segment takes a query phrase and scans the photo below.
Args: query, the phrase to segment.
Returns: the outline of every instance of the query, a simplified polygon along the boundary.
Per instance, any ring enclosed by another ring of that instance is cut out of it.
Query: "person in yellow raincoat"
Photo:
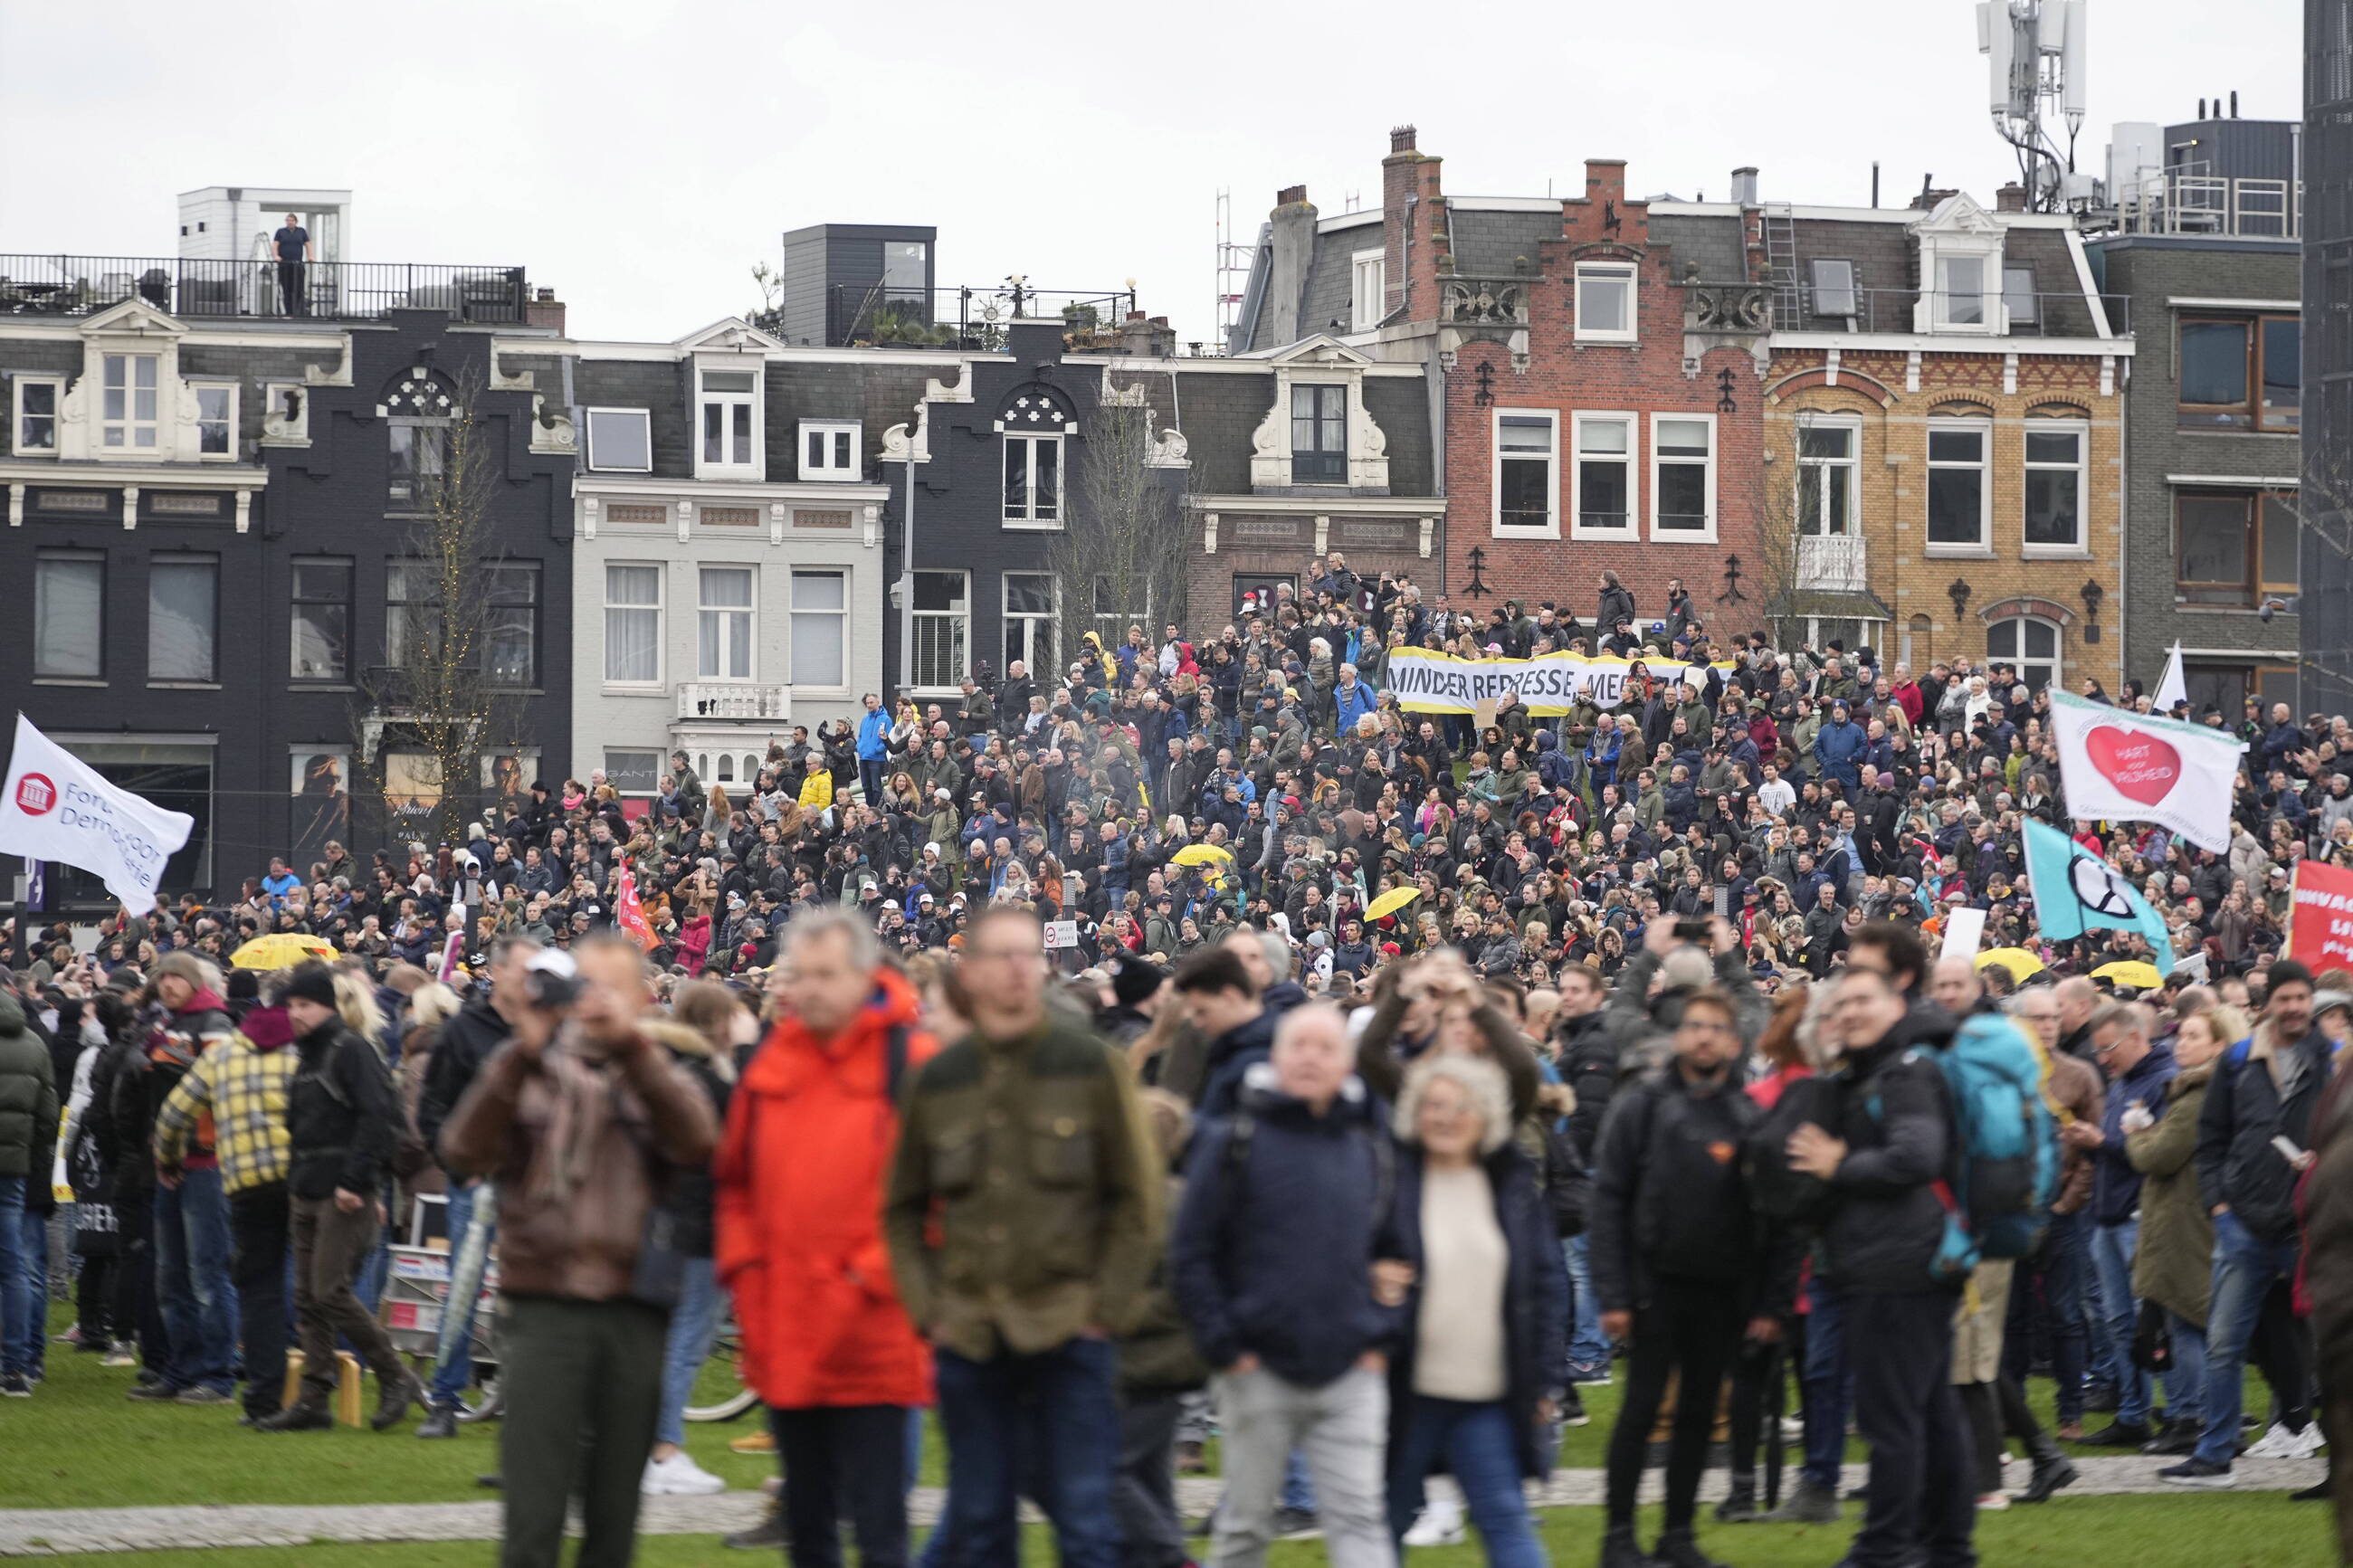
[[[829,809],[833,803],[834,788],[832,774],[820,752],[812,751],[808,757],[808,770],[797,803],[806,811],[820,812]]]

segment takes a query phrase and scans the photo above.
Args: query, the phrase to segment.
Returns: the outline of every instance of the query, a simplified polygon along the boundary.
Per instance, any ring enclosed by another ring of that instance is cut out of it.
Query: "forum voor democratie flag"
[[[97,875],[130,913],[144,915],[154,908],[158,885],[169,858],[185,845],[195,823],[191,816],[166,810],[111,783],[42,733],[20,711],[4,790],[0,790],[0,850],[33,859],[63,862]]]
[[[2081,936],[2089,927],[2137,931],[2153,949],[2153,963],[2161,976],[2173,973],[2175,957],[2165,925],[2138,890],[2121,873],[2063,832],[2031,818],[2024,823],[2027,869],[2042,935],[2059,942]]]
[[[2068,810],[2076,819],[2154,822],[2216,853],[2227,852],[2231,843],[2232,797],[2244,743],[2228,731],[2136,713],[2062,692],[2052,692],[2052,718]]]

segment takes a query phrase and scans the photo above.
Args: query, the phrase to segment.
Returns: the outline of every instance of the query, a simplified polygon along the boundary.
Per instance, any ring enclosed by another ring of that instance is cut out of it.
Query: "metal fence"
[[[833,285],[828,300],[828,342],[836,345],[934,347],[989,351],[1005,347],[1007,328],[1015,321],[1060,321],[1070,331],[1090,334],[1115,331],[1134,308],[1135,295],[1129,291],[1103,292],[1036,289],[1009,282],[994,288],[896,288],[885,286]]]
[[[0,313],[84,317],[136,298],[177,317],[375,320],[398,309],[442,309],[459,321],[517,323],[523,321],[529,293],[522,268],[434,264],[323,262],[282,268],[275,262],[0,253]]]

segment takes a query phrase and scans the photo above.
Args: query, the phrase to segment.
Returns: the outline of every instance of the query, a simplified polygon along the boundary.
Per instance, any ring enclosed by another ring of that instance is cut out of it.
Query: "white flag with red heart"
[[[2228,850],[2232,833],[2232,804],[2244,742],[2227,731],[2146,716],[2054,690],[2052,715],[2068,811],[2078,820],[2152,821],[2218,854]]]

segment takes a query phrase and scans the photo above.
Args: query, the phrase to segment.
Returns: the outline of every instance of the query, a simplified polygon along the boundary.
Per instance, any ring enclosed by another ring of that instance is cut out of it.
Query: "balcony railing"
[[[1808,590],[1862,591],[1867,587],[1864,542],[1860,534],[1832,534],[1829,535],[1801,535],[1798,541],[1797,587]]]
[[[1060,321],[1069,331],[1084,336],[1115,332],[1136,305],[1134,292],[1044,290],[1010,283],[993,288],[895,288],[888,286],[833,285],[828,300],[828,342],[832,345],[933,347],[988,352],[1005,348],[1007,330],[1014,321]]]
[[[756,684],[728,682],[681,682],[676,689],[675,719],[691,721],[788,721],[791,717],[791,686],[784,684]]]
[[[327,262],[306,264],[290,299],[275,262],[81,256],[0,254],[0,313],[74,317],[92,314],[135,298],[181,318],[262,318],[375,321],[397,309],[437,309],[465,321],[522,323],[529,293],[522,268],[429,264]]]
[[[2121,182],[2116,195],[2117,225],[2127,233],[2251,237],[2295,238],[2301,235],[2303,182],[2282,179],[2236,178],[2177,171],[2150,171],[2143,180]]]
[[[1926,305],[1926,331],[1957,337],[2096,336],[2089,300],[2096,297],[2104,308],[2107,331],[2116,336],[2129,335],[2129,296],[2122,294],[2086,295],[2078,291],[1989,290],[1965,293],[1906,289],[1816,288],[1806,282],[1784,280],[1774,289],[1774,326],[1779,331],[1883,332],[1909,333],[1923,330],[1921,306]]]

